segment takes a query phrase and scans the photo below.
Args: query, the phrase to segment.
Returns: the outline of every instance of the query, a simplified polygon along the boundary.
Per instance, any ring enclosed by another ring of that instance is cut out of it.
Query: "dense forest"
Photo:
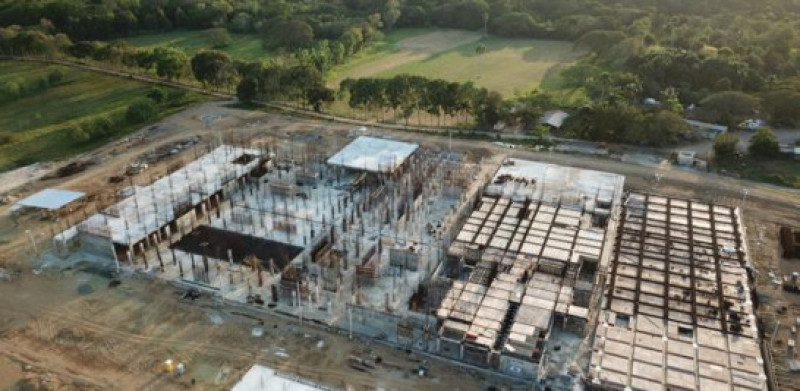
[[[595,140],[661,145],[675,142],[686,129],[679,119],[683,114],[732,126],[757,114],[777,126],[800,126],[800,0],[710,0],[699,3],[681,0],[558,0],[305,0],[0,0],[0,51],[32,53],[63,52],[75,57],[114,61],[157,71],[161,77],[178,78],[193,75],[205,84],[235,86],[243,99],[296,99],[319,110],[338,95],[346,98],[354,108],[381,107],[403,112],[387,94],[390,84],[373,81],[348,81],[337,94],[324,85],[325,72],[373,42],[383,30],[407,27],[429,26],[486,31],[497,36],[569,40],[591,54],[563,73],[564,87],[585,89],[588,101],[575,108],[563,131],[567,135]],[[265,45],[284,54],[280,59],[244,65],[213,51],[198,59],[189,58],[171,49],[140,50],[126,46],[123,41],[111,41],[145,32],[212,28],[260,35]],[[503,99],[471,86],[459,86],[461,91],[478,90],[459,110],[448,110],[448,114],[474,118],[475,125],[489,126],[494,119],[534,127],[534,116],[559,104],[543,91]],[[444,115],[446,104],[433,104],[444,82],[405,78],[421,108],[435,115]],[[270,84],[290,87],[286,92],[271,88]],[[690,105],[699,109],[687,114],[683,109]],[[647,98],[657,104],[646,106],[641,103]],[[485,107],[498,108],[488,116]],[[362,87],[375,96],[365,97]],[[295,78],[309,78],[305,84]]]

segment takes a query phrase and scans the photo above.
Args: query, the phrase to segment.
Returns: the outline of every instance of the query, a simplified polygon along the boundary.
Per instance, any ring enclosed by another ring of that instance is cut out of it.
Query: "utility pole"
[[[448,150],[450,154],[450,158],[452,158],[452,130],[448,128]]]

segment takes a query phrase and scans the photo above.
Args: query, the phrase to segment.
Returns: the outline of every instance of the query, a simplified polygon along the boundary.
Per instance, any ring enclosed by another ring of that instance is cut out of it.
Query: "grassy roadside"
[[[716,169],[722,174],[739,178],[751,180],[757,182],[768,183],[791,188],[800,189],[800,161],[790,157],[780,156],[769,160],[754,158],[746,156],[737,159],[720,162],[716,164]]]
[[[46,78],[55,70],[63,75],[62,80],[43,90],[25,94],[15,99],[0,101],[0,134],[5,135],[0,143],[0,172],[35,162],[65,158],[92,149],[114,138],[123,136],[141,127],[143,125],[124,125],[114,129],[110,135],[84,143],[78,143],[73,140],[68,129],[71,124],[86,122],[101,116],[115,117],[122,116],[132,102],[146,97],[153,87],[144,83],[77,70],[73,68],[50,65],[2,61],[0,65],[0,88],[6,88],[10,85],[29,84]],[[159,108],[156,118],[161,118],[181,110],[189,104],[205,98],[197,94],[189,92],[179,106]]]

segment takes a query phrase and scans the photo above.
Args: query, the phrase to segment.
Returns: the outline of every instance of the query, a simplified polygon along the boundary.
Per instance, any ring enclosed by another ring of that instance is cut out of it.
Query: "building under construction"
[[[472,167],[448,158],[449,154],[420,150],[417,144],[361,136],[337,151],[316,151],[300,158],[252,148],[221,146],[148,185],[132,187],[127,197],[55,237],[63,248],[75,248],[72,243],[80,243],[81,253],[115,260],[118,266],[148,271],[166,279],[210,291],[232,301],[269,305],[288,313],[327,322],[337,322],[347,305],[362,310],[399,314],[406,310],[408,300],[418,285],[434,271],[443,255],[440,240],[454,221],[452,217],[474,175]]]
[[[194,161],[147,186],[131,186],[128,190],[129,196],[116,204],[91,216],[84,221],[55,237],[56,242],[64,246],[67,242],[79,240],[85,249],[94,254],[111,257],[116,260],[130,263],[171,236],[190,232],[206,217],[210,220],[211,212],[217,210],[222,202],[230,197],[236,188],[243,184],[247,176],[265,163],[261,150],[228,146],[218,147]]]
[[[179,284],[207,291],[226,300],[263,307],[339,327],[352,333],[369,336],[505,373],[522,380],[565,379],[565,388],[587,374],[591,387],[599,389],[727,389],[764,390],[765,384],[747,268],[747,250],[737,209],[635,193],[623,199],[624,176],[615,174],[515,159],[463,159],[454,153],[424,149],[412,143],[362,136],[341,147],[318,145],[301,155],[280,152],[285,145],[257,148],[223,145],[146,186],[132,186],[121,201],[55,236],[58,248],[81,249],[70,256],[93,256],[115,261],[118,268],[142,271]]]
[[[551,330],[557,326],[583,336],[590,321],[596,314],[594,309],[611,256],[615,219],[620,207],[624,178],[619,175],[519,160],[509,159],[497,172],[449,248],[446,274],[455,281],[436,312],[439,322],[439,353],[477,365],[495,368],[505,373],[527,379],[542,378],[549,352],[559,342],[551,340]]]
[[[760,347],[760,337],[754,310],[754,294],[751,289],[746,241],[738,209],[695,201],[642,194],[630,194],[624,203],[615,246],[614,259],[598,324],[596,328],[590,371],[592,390],[767,390],[767,384]]]

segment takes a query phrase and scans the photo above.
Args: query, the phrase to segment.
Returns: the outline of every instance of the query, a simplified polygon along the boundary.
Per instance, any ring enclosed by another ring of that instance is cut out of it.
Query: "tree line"
[[[184,51],[170,47],[138,48],[121,41],[110,42],[94,41],[84,41],[73,43],[61,34],[53,35],[11,27],[0,29],[0,52],[9,54],[64,55],[80,60],[90,60],[155,74],[170,81],[184,81],[195,80],[207,87],[219,89],[236,88],[243,100],[251,100],[257,97],[269,100],[283,100],[300,103],[320,111],[322,103],[333,101],[333,91],[325,86],[324,70],[345,60],[324,40],[311,47],[298,51],[295,56],[269,62],[246,62],[234,60],[226,53],[215,50],[203,50],[190,57]]]
[[[411,115],[427,117],[433,125],[447,119],[472,122],[486,130],[499,122],[535,129],[537,115],[559,106],[550,95],[534,91],[506,99],[472,85],[405,76],[383,81],[372,79],[347,81],[336,93],[323,82],[327,72],[380,37],[380,30],[417,26],[436,26],[485,31],[500,36],[569,39],[590,54],[563,72],[563,88],[583,91],[587,99],[567,108],[574,113],[562,129],[564,135],[602,141],[660,145],[674,142],[687,134],[687,128],[676,120],[681,114],[734,127],[743,119],[762,114],[776,126],[800,126],[800,58],[797,54],[800,6],[791,0],[767,0],[758,3],[724,0],[712,0],[702,3],[631,1],[612,6],[598,0],[571,0],[555,2],[543,0],[310,0],[302,2],[279,0],[90,1],[86,0],[43,0],[26,2],[0,0],[0,43],[0,51],[7,53],[47,54],[64,53],[75,58],[95,60],[150,72],[171,80],[193,79],[213,88],[234,88],[243,100],[263,99],[294,102],[321,111],[338,96],[354,108],[408,120]],[[267,62],[244,63],[212,50],[190,56],[173,48],[138,49],[119,41],[97,41],[144,32],[212,28],[224,38],[225,31],[262,34],[265,45],[284,53]],[[647,98],[657,101],[655,105],[642,104]],[[397,97],[397,90],[410,95],[405,98]]]
[[[779,144],[772,130],[766,127],[762,127],[756,131],[750,139],[747,151],[751,156],[758,158],[766,158],[775,157],[779,152]],[[717,160],[730,160],[736,158],[741,152],[739,147],[740,139],[737,134],[729,133],[724,133],[716,137],[713,147],[714,153]]]
[[[127,37],[145,32],[206,29],[222,29],[234,33],[250,33],[261,34],[266,47],[291,49],[310,46],[316,40],[340,41],[345,47],[344,51],[355,51],[354,47],[370,39],[383,26],[380,13],[365,14],[359,10],[352,10],[342,3],[317,0],[299,2],[278,0],[215,0],[151,1],[106,0],[102,1],[80,0],[48,0],[26,1],[0,0],[0,26],[19,26],[36,29],[49,34],[63,33],[75,41],[109,40]]]
[[[450,82],[403,74],[389,79],[365,78],[343,80],[340,85],[340,96],[347,101],[350,107],[368,111],[379,111],[382,116],[391,109],[393,116],[407,121],[415,112],[419,115],[424,113],[436,118],[440,125],[442,116],[462,117],[479,113],[479,109],[483,108],[481,115],[489,118],[481,118],[481,122],[488,123],[497,122],[491,120],[497,114],[487,112],[498,109],[489,104],[489,93],[486,89],[477,87],[470,83]]]
[[[542,113],[559,107],[553,95],[536,91],[505,99],[500,95],[470,83],[459,83],[402,74],[389,79],[368,78],[343,80],[337,92],[325,85],[325,72],[338,60],[326,42],[300,50],[289,61],[245,62],[234,60],[226,53],[215,50],[203,50],[190,57],[181,50],[165,47],[150,49],[133,47],[121,41],[113,42],[85,41],[74,43],[38,32],[34,36],[42,53],[65,54],[80,60],[95,60],[152,73],[169,80],[195,80],[207,87],[219,89],[235,89],[238,97],[244,102],[257,100],[295,103],[320,112],[337,98],[347,102],[350,107],[365,112],[378,113],[383,120],[387,114],[407,122],[413,114],[419,123],[427,120],[432,125],[440,126],[442,122],[471,123],[482,129],[492,129],[499,124],[517,126],[531,131],[537,130]],[[643,113],[635,103],[641,93],[641,83],[634,74],[602,74],[597,77],[584,77],[580,82],[596,105],[578,110],[565,124],[564,135],[592,140],[659,146],[676,142],[687,130],[684,123],[673,112]],[[4,29],[13,33],[0,34],[0,49],[23,49],[31,47],[26,39],[19,40],[18,35],[29,35],[30,32]],[[83,133],[103,135],[106,127],[96,123],[74,131],[79,137],[84,129],[97,129]],[[622,119],[631,119],[622,125],[611,123]],[[626,131],[618,130],[619,126],[629,127]],[[568,73],[566,78],[581,78]]]

